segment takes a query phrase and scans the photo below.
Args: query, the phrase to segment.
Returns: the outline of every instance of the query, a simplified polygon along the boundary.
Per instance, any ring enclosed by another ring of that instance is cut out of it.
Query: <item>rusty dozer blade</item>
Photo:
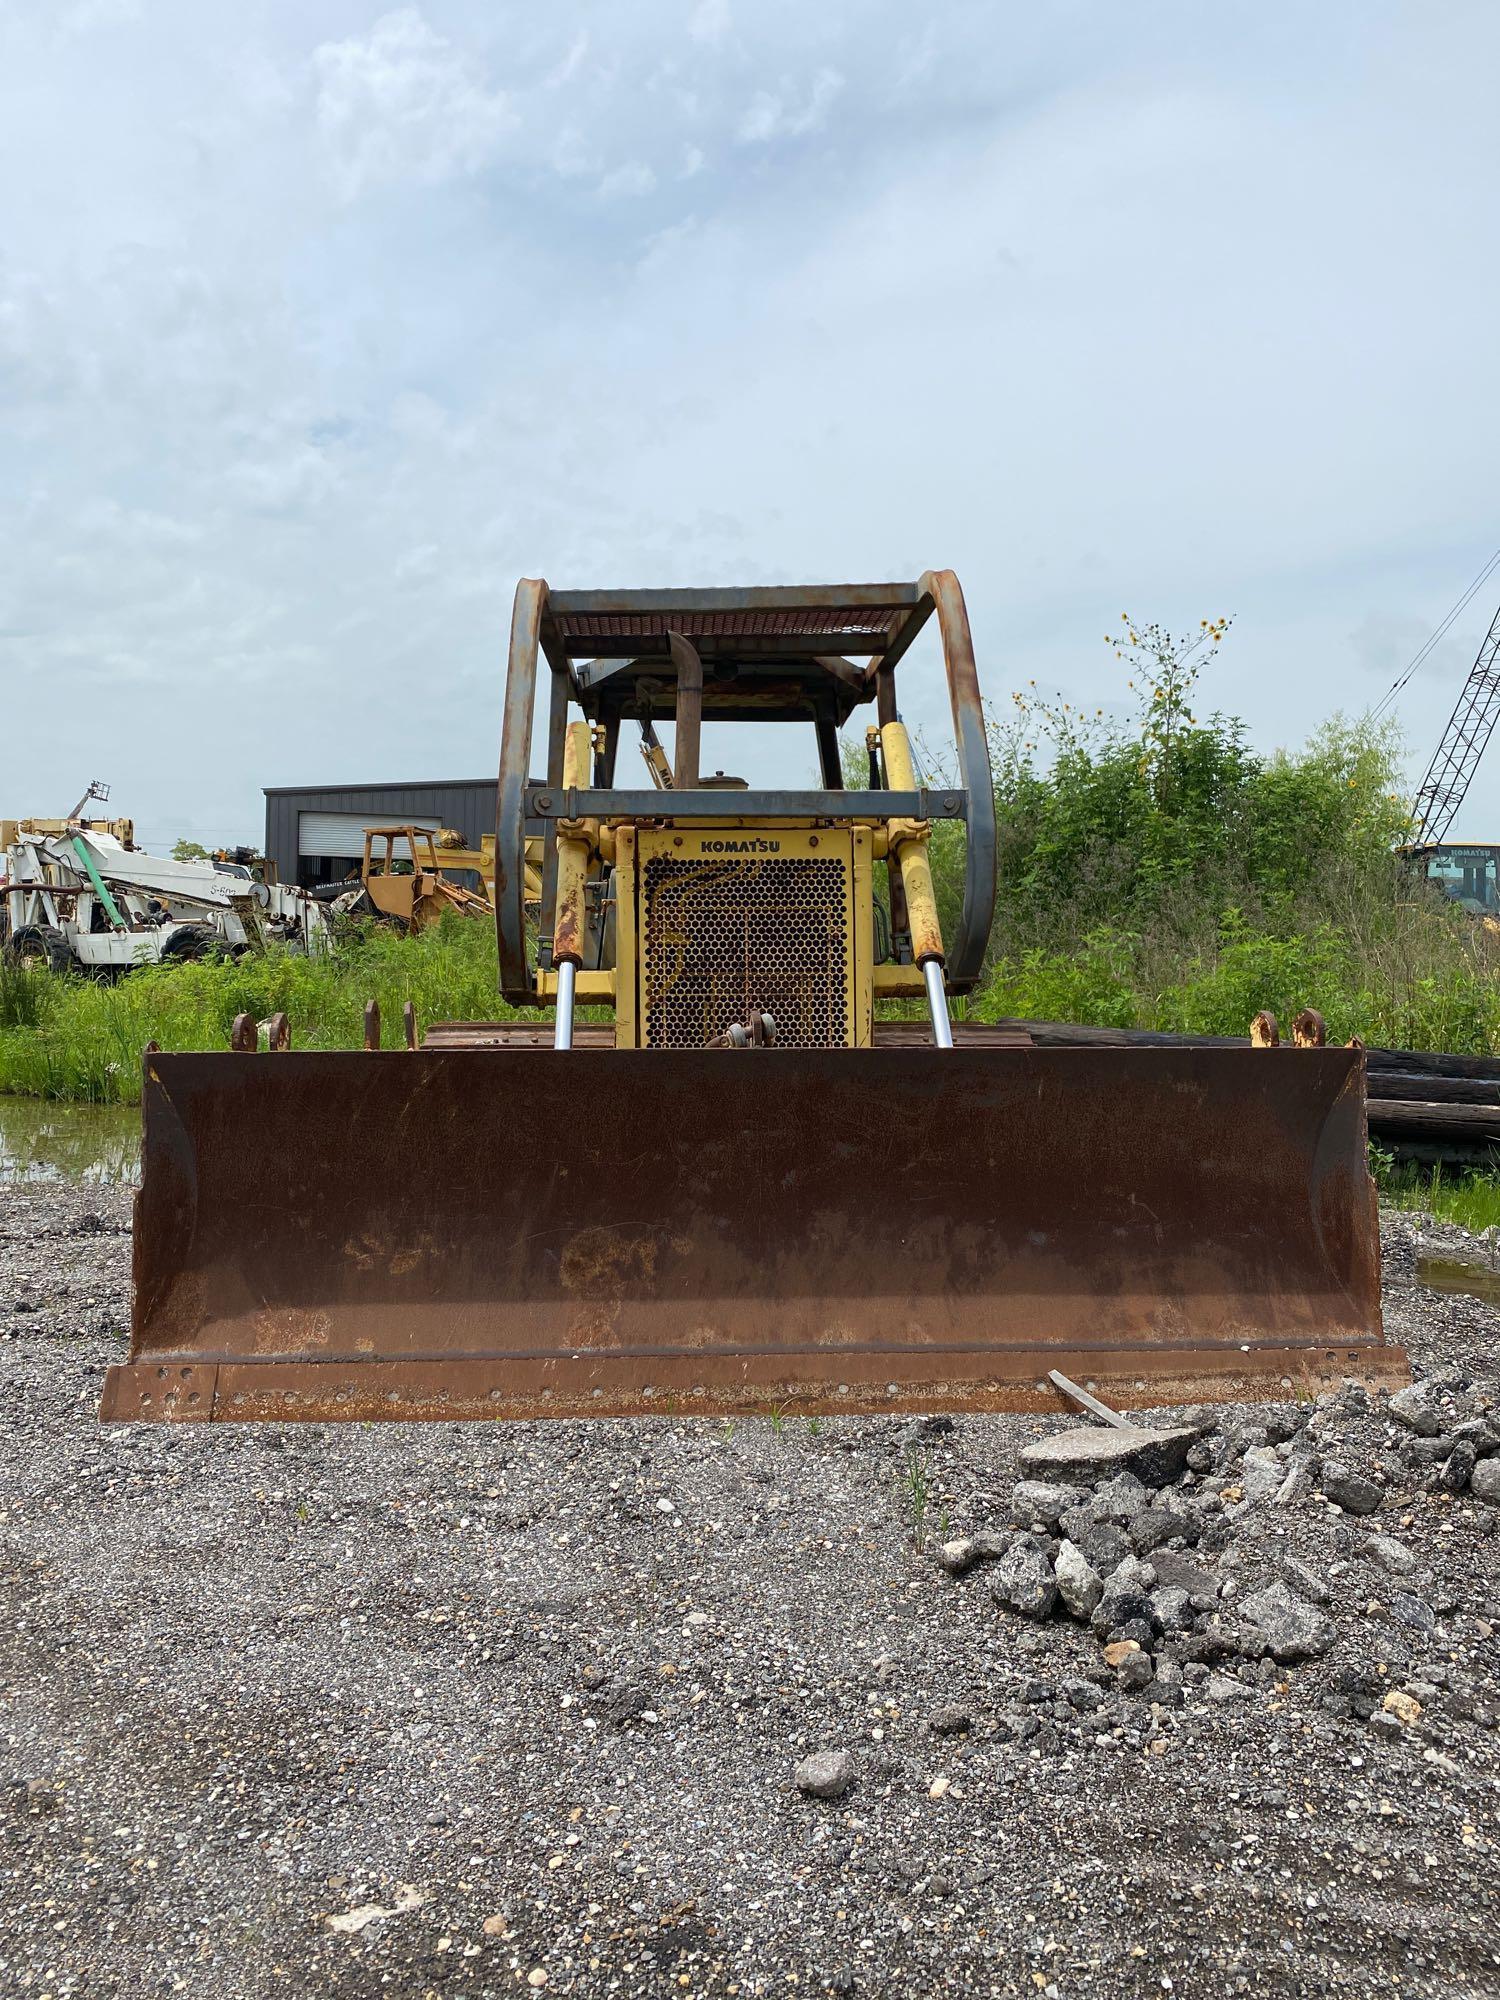
[[[1376,1205],[1367,1169],[1360,1052],[1193,1049],[766,1050],[755,1053],[516,1049],[148,1056],[130,1360],[110,1370],[101,1415],[111,1419],[402,1419],[1054,1408],[1053,1366],[1122,1405],[1299,1394],[1352,1375],[1384,1385],[1406,1380],[1405,1355],[1382,1338]]]

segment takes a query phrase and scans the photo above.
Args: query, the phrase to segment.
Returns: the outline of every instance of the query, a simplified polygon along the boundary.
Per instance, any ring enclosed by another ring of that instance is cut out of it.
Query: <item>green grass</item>
[[[1401,1210],[1426,1214],[1455,1224],[1475,1234],[1500,1225],[1500,1171],[1436,1166],[1397,1165],[1372,1147],[1372,1160],[1382,1202]]]
[[[419,1031],[442,1019],[491,1020],[525,1018],[498,999],[495,938],[488,924],[451,916],[419,937],[404,937],[371,922],[344,926],[332,953],[314,958],[282,951],[140,969],[113,983],[75,977],[9,972],[0,983],[0,1092],[99,1103],[139,1101],[141,1053],[148,1040],[172,1051],[227,1050],[232,1020],[243,1011],[262,1021],[279,1010],[288,1016],[293,1048],[356,1049],[363,1045],[363,1005],[373,997],[381,1008],[383,1047],[400,1047],[403,1038],[402,1009],[409,999],[416,1009]]]
[[[40,1023],[50,991],[48,977],[45,971],[13,964],[0,954],[0,1030],[11,1028],[36,1028]]]
[[[919,1449],[908,1446],[905,1453],[904,1463],[897,1477],[898,1503],[909,1521],[913,1548],[920,1550],[925,1546],[930,1490],[930,1475],[925,1458]]]

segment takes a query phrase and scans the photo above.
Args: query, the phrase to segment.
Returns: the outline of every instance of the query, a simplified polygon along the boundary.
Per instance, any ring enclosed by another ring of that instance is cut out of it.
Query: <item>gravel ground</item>
[[[509,1427],[98,1429],[94,1404],[128,1318],[128,1192],[0,1186],[0,1560],[7,1614],[0,1632],[1,1992],[102,1996],[844,1993],[1472,1995],[1500,1993],[1497,1792],[1499,1545],[1493,1509],[1456,1481],[1500,1381],[1500,1319],[1489,1306],[1416,1284],[1416,1251],[1483,1258],[1487,1248],[1450,1227],[1386,1218],[1388,1319],[1428,1381],[1434,1440],[1362,1394],[1219,1412],[1186,1477],[1161,1496],[1211,1582],[1178,1621],[1159,1595],[1108,1664],[1099,1633],[1068,1617],[1027,1618],[995,1602],[1015,1564],[1056,1554],[1054,1526],[1011,1542],[1018,1450],[1050,1427],[1039,1420],[563,1424]],[[1279,1665],[1247,1619],[1264,1589],[1290,1576],[1292,1610],[1312,1657]],[[847,1752],[847,1790],[825,1801],[797,1789],[799,1759]],[[978,1532],[1010,1555],[949,1575],[934,1547]],[[1332,1506],[1323,1485],[1375,1481],[1376,1513]],[[1130,1496],[1114,1516],[1150,1562],[1153,1537]]]

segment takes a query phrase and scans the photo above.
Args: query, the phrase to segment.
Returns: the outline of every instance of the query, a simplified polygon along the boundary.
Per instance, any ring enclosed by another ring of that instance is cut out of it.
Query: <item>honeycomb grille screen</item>
[[[663,1048],[700,1048],[757,1007],[775,1016],[777,1045],[808,1047],[845,1046],[849,1021],[846,865],[837,859],[787,858],[728,863],[649,858],[643,872],[645,1045]]]

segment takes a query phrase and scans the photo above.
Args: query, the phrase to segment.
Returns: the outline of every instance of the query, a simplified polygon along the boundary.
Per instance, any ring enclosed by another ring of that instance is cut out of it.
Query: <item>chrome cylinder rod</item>
[[[944,985],[943,963],[936,959],[929,958],[923,962],[922,968],[932,1023],[935,1045],[940,1048],[952,1050],[953,1038]]]
[[[576,966],[570,959],[559,964],[554,1037],[554,1047],[558,1049],[571,1049],[573,1042],[573,1024]]]

